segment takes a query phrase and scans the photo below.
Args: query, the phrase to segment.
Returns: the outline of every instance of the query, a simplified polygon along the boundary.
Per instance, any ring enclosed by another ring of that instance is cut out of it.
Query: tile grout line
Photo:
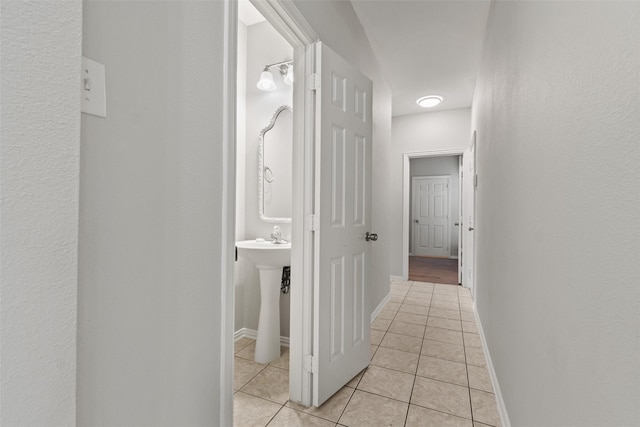
[[[265,425],[265,427],[269,425],[282,410],[283,409],[285,405],[282,405],[279,410],[275,413]]]
[[[469,372],[467,360],[467,348],[466,343],[464,339],[464,332],[462,333],[463,337],[463,349],[465,356],[465,369],[467,376],[468,389],[469,401],[469,405],[472,424],[474,423],[474,413],[473,406],[471,398],[471,387],[469,377]],[[459,300],[460,298],[458,293],[458,304],[460,307],[460,302]]]
[[[418,361],[413,376],[413,382],[411,392],[409,396],[408,402],[381,395],[363,390],[358,389],[358,387],[364,377],[366,370],[369,366],[378,366],[371,363],[383,341],[390,332],[388,327],[386,330],[380,330],[383,334],[379,344],[377,346],[376,351],[371,357],[370,363],[364,371],[354,386],[353,391],[342,410],[338,416],[337,421],[330,420],[325,418],[292,408],[295,411],[333,423],[340,426],[340,420],[351,402],[356,391],[360,391],[369,395],[382,397],[402,403],[407,405],[407,411],[405,415],[404,425],[408,427],[408,413],[412,404],[411,401],[415,388],[416,380],[418,376],[417,372],[420,365],[420,358],[423,356],[422,351],[425,345],[426,337],[426,324],[425,329],[422,336],[418,356]],[[389,326],[396,320],[401,308],[409,296],[409,292],[417,290],[412,282],[404,294],[400,302],[397,310],[395,310]],[[469,384],[469,373],[467,361],[466,347],[464,339],[464,331],[460,331],[463,335],[463,350],[465,365],[465,369],[467,376],[467,382],[469,393],[469,400],[471,408],[471,399],[470,392],[471,388]],[[428,282],[434,286],[430,297],[428,306],[426,306],[426,311],[427,323],[431,314],[432,304],[436,296],[435,288],[435,284]],[[242,388],[236,391],[236,393],[239,391],[245,393],[242,389],[257,376],[267,368],[271,364],[266,364],[263,368],[244,384]],[[281,405],[277,412],[273,415],[266,425],[273,423],[273,421],[286,405],[288,401]],[[428,409],[443,414],[460,417],[459,415],[441,411],[417,404],[414,404],[420,407]],[[460,295],[458,292],[457,304],[458,312],[461,313],[461,306]],[[249,394],[249,395],[271,403],[277,403],[267,399]],[[432,341],[448,344],[452,344],[445,341],[434,340]],[[398,334],[406,337],[421,338],[410,335]],[[380,367],[398,372],[407,373],[390,368]],[[251,343],[249,343],[238,350],[241,351]],[[450,383],[446,381],[440,381],[449,384],[460,385],[455,383]],[[437,357],[440,360],[454,361]],[[471,422],[473,422],[473,412],[471,415]],[[271,366],[281,370],[283,369],[276,366]],[[384,346],[384,348],[392,349],[394,348]],[[248,360],[241,357],[233,355],[244,360]],[[411,314],[422,314],[420,313],[408,313]],[[458,321],[462,322],[461,316]],[[448,328],[439,328],[443,330]],[[407,323],[413,324],[411,321]],[[400,352],[401,350],[394,349]]]
[[[409,403],[407,407],[407,412],[405,418],[405,427],[407,427],[408,418],[408,414],[411,407],[411,404],[415,387],[416,380],[418,376],[417,373],[420,364],[420,360],[422,353],[422,347],[423,349],[426,333],[426,323],[424,333],[421,341],[420,350],[418,354],[418,360],[416,366],[416,370],[414,375],[412,387],[411,392],[409,396]],[[428,321],[429,314],[431,310],[431,305],[435,291],[435,283],[432,294],[431,292],[431,297],[429,300],[429,307],[427,311],[427,323]],[[413,283],[410,288],[413,288]]]
[[[378,345],[376,351],[372,357],[371,355],[370,361],[367,367],[363,371],[361,376],[355,385],[354,390],[342,411],[336,422],[336,426],[339,424],[341,419],[354,396],[356,391],[365,392],[365,391],[358,389],[358,387],[368,369],[372,364],[373,358],[377,352],[383,341],[388,331],[388,327],[387,329],[383,331],[384,333]],[[391,321],[389,327],[393,323],[399,311],[399,308],[395,313]],[[402,297],[402,301],[398,304],[401,306],[406,298],[406,294]],[[372,392],[368,394],[373,394]]]

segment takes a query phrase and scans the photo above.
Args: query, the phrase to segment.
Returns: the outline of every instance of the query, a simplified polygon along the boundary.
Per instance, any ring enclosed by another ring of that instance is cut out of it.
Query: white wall
[[[481,68],[473,106],[473,128],[477,130],[477,288],[476,303],[511,423],[515,426],[636,426],[640,424],[640,322],[640,167],[640,84],[640,3],[634,2],[495,2],[490,13]]]
[[[410,159],[410,177],[427,176],[449,176],[449,190],[448,194],[449,204],[449,243],[450,247],[449,256],[454,257],[458,257],[458,243],[459,227],[454,224],[459,222],[459,192],[460,188],[459,171],[459,156],[440,156],[436,157],[430,157]],[[411,179],[410,188],[410,210],[413,216],[412,183]],[[409,237],[410,253],[412,249],[413,236],[411,232]]]
[[[0,105],[0,337],[0,426],[74,425],[75,420],[78,209],[78,185],[80,130],[80,85],[82,5],[80,1],[54,2],[30,2],[4,1],[0,4],[0,82],[2,94]]]
[[[350,2],[335,0],[318,2],[294,0],[296,6],[318,35],[319,39],[358,68],[373,82],[373,196],[372,205],[373,209],[372,232],[379,234],[379,240],[373,245],[372,256],[373,282],[371,288],[371,309],[375,308],[389,292],[389,266],[390,250],[389,243],[392,237],[390,224],[391,216],[389,201],[392,197],[392,188],[388,180],[390,166],[388,160],[391,147],[391,89],[381,73],[380,67]]]
[[[261,221],[258,214],[258,147],[260,131],[269,124],[276,109],[282,105],[292,105],[293,90],[291,86],[285,84],[276,68],[271,69],[278,89],[271,92],[260,91],[256,86],[261,73],[266,65],[286,60],[293,60],[293,49],[283,37],[267,22],[261,22],[247,27],[247,55],[246,86],[247,106],[246,129],[246,187],[245,200],[246,208],[245,217],[247,238],[269,237],[275,224]],[[276,224],[281,227],[284,236],[289,240],[291,233],[291,224]]]
[[[236,206],[236,222],[244,224],[244,234],[241,239],[269,238],[274,225],[279,225],[286,239],[291,239],[291,225],[268,223],[260,220],[258,209],[258,148],[260,131],[269,124],[276,110],[283,105],[292,106],[293,87],[285,84],[276,68],[271,69],[278,89],[271,92],[265,92],[257,89],[256,85],[265,66],[281,61],[293,59],[293,49],[281,35],[267,22],[261,22],[247,27],[241,24],[246,30],[246,48],[238,54],[244,56],[244,68],[239,78],[244,77],[243,85],[245,89],[244,98],[239,106],[244,108],[244,122],[238,116],[238,124],[243,126],[243,141],[238,136],[238,146],[243,148],[244,157],[238,150],[238,163],[244,172],[244,184],[241,195],[239,189],[238,199],[243,198]],[[236,320],[235,331],[245,328],[257,330],[260,304],[260,295],[258,269],[250,262],[240,258],[236,264]],[[289,337],[289,294],[281,294],[280,307],[281,336]]]
[[[403,153],[409,153],[445,150],[465,150],[470,144],[470,125],[471,111],[467,108],[393,117],[393,140],[387,160],[390,168],[387,178],[390,188],[390,198],[388,203],[391,213],[390,225],[391,229],[390,252],[391,274],[397,276],[403,276],[402,252],[403,248],[402,211],[403,159]]]
[[[106,65],[107,119],[84,115],[82,121],[80,208],[80,243],[78,309],[78,425],[107,425],[218,425],[220,412],[221,316],[225,283],[221,283],[224,269],[225,220],[228,204],[224,183],[235,175],[235,166],[228,162],[223,131],[223,94],[224,2],[84,2],[83,54]]]

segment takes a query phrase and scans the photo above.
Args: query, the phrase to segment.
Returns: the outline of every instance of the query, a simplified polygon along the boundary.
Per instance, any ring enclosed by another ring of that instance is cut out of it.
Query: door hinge
[[[317,358],[311,355],[305,355],[304,360],[305,367],[304,365],[304,367],[305,371],[313,374],[317,374],[318,370],[318,365]]]
[[[309,231],[318,231],[319,229],[319,218],[316,214],[311,214],[306,216],[306,226],[305,228]]]
[[[314,74],[310,74],[307,78],[307,90],[310,91],[314,91],[319,89],[320,87],[320,75],[317,73],[312,73]]]

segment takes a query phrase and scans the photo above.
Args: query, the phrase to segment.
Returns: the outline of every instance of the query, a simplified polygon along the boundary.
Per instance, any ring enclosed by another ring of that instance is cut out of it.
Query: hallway
[[[288,401],[288,348],[283,348],[282,357],[268,365],[262,365],[253,361],[254,341],[244,338],[236,342],[234,397],[234,421],[236,427],[263,426],[439,426],[479,427],[500,425],[498,412],[473,311],[473,305],[468,289],[447,285],[411,281],[392,283],[390,300],[371,325],[371,365],[319,408],[306,408]]]

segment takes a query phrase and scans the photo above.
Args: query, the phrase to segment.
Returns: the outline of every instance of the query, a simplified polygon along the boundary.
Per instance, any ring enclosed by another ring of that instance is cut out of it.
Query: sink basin
[[[276,244],[270,241],[244,240],[235,243],[238,250],[238,255],[249,260],[257,266],[261,266],[282,267],[290,265],[291,251],[291,243],[281,244]]]
[[[235,242],[239,256],[252,262],[259,269],[261,301],[255,353],[254,357],[256,362],[264,364],[280,358],[280,292],[283,267],[290,265],[291,251],[291,243],[278,244],[260,239],[260,240],[248,240]]]

